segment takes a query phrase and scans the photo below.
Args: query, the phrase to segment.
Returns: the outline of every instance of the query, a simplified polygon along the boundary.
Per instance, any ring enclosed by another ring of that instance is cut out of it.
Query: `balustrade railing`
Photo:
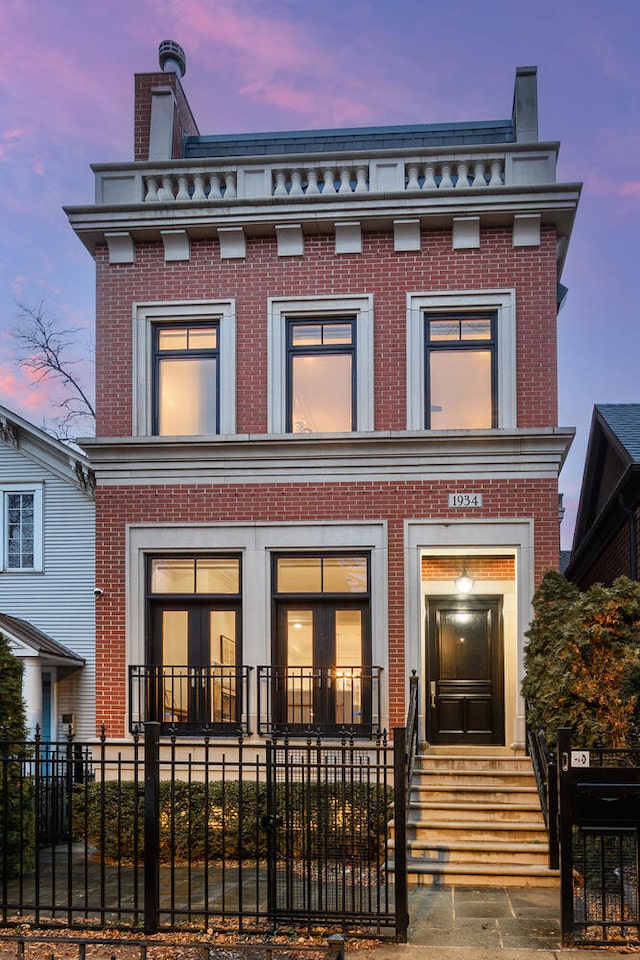
[[[262,168],[242,195],[254,199],[261,197],[276,198],[331,197],[376,192],[386,189],[388,184],[376,189],[369,163],[354,165],[339,164],[323,166]],[[505,184],[505,156],[494,159],[422,160],[403,163],[396,188],[407,192],[499,187]],[[196,171],[152,172],[143,175],[144,203],[186,202],[226,202],[239,198],[238,169],[217,168]]]

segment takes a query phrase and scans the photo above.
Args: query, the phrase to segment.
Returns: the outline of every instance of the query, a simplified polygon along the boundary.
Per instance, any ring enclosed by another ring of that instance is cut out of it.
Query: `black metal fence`
[[[146,933],[188,927],[195,930],[219,929],[266,933],[285,921],[344,930],[356,928],[406,939],[406,877],[386,869],[392,815],[396,844],[405,842],[404,824],[394,810],[394,748],[382,737],[368,744],[349,736],[330,743],[310,734],[306,741],[273,740],[266,744],[239,738],[236,744],[213,744],[208,738],[160,740],[160,724],[148,724],[129,744],[101,742],[91,746],[69,740],[55,745],[0,743],[0,874],[1,922],[6,925],[28,915],[39,926],[63,922],[70,927],[143,926]],[[402,735],[395,747],[396,769],[404,770],[404,752]]]
[[[639,861],[640,803],[640,748],[626,750],[608,749],[603,745],[589,751],[572,748],[569,729],[558,731],[559,775],[559,813],[562,939],[564,945],[628,945],[640,943]]]

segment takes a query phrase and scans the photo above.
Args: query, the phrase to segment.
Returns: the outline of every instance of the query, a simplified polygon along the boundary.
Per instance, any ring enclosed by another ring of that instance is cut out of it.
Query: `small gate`
[[[640,825],[640,782],[639,751],[605,750],[583,751],[571,749],[570,732],[562,728],[559,732],[559,791],[562,904],[562,936],[564,945],[640,944],[640,907],[638,885],[640,873],[639,843]]]
[[[336,746],[310,741],[303,745],[285,740],[269,743],[267,758],[267,812],[264,823],[268,830],[269,885],[268,890],[269,913],[274,923],[291,922],[326,923],[328,915],[347,924],[371,923],[373,918],[378,917],[378,932],[395,928],[395,918],[392,885],[386,868],[393,794],[391,782],[393,749],[382,743],[372,747],[345,741]]]

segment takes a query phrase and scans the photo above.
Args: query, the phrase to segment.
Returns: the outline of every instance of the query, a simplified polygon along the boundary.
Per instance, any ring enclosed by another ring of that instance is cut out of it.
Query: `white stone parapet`
[[[244,158],[240,161],[213,160],[179,160],[93,166],[96,176],[96,205],[190,203],[228,205],[230,201],[250,200],[255,203],[309,197],[315,201],[347,195],[418,194],[466,190],[494,191],[505,188],[555,184],[556,180],[557,143],[535,145],[536,149],[523,149],[516,144],[502,145],[495,149],[477,148],[452,152],[428,152],[414,156],[379,155],[363,159],[345,159],[316,156],[298,160],[265,162],[264,157]]]

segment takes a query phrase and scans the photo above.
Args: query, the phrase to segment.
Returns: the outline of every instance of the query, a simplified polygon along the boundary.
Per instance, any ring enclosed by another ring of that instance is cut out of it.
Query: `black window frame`
[[[288,682],[282,678],[288,673],[283,649],[284,615],[287,610],[303,609],[312,611],[314,630],[313,662],[308,665],[315,677],[313,699],[316,708],[320,706],[320,713],[312,723],[313,728],[335,733],[337,727],[332,712],[336,705],[332,703],[334,693],[320,678],[336,668],[334,626],[336,609],[359,609],[362,613],[362,637],[361,664],[349,664],[370,673],[361,681],[362,709],[363,723],[340,725],[362,736],[370,736],[372,701],[372,645],[371,558],[370,550],[355,549],[351,550],[280,551],[272,553],[271,580],[272,627],[272,722],[275,728],[285,728],[293,737],[308,731],[308,723],[288,720],[287,690]],[[366,591],[278,591],[278,560],[283,559],[335,559],[356,557],[366,559]],[[323,636],[315,636],[315,627],[321,624],[328,632]],[[330,639],[333,643],[332,651],[328,650]]]
[[[431,430],[430,365],[430,357],[432,352],[469,352],[481,349],[488,350],[491,355],[490,369],[491,381],[491,429],[498,427],[498,356],[497,311],[491,310],[483,311],[479,310],[467,311],[457,311],[433,312],[427,311],[423,312],[424,374],[424,392],[425,408],[424,413],[425,429]],[[430,322],[435,321],[456,321],[460,322],[490,318],[490,338],[462,340],[431,341],[430,336]],[[467,429],[465,428],[447,427],[446,429]]]
[[[294,435],[293,424],[293,358],[301,356],[339,356],[347,355],[351,356],[351,426],[348,432],[357,431],[357,316],[351,315],[312,315],[301,317],[287,317],[286,323],[286,432]],[[320,325],[324,330],[325,326],[347,325],[351,326],[351,344],[321,344],[309,346],[293,346],[293,332],[296,327],[307,325]]]
[[[220,319],[203,319],[172,321],[158,321],[152,323],[152,382],[152,434],[160,437],[159,428],[160,402],[160,366],[161,360],[171,359],[200,358],[216,358],[215,423],[215,436],[220,434],[220,371],[221,361],[220,338]],[[216,328],[216,347],[203,349],[159,350],[159,340],[161,332],[167,330],[189,330],[196,328],[207,329]]]
[[[232,720],[212,724],[190,721],[179,725],[179,732],[187,735],[193,732],[200,732],[205,727],[218,734],[236,734],[240,724],[239,717],[248,704],[242,703],[243,691],[241,672],[244,665],[243,640],[243,556],[236,551],[220,552],[195,551],[187,553],[155,552],[146,556],[145,585],[145,634],[144,645],[146,666],[159,670],[163,668],[161,649],[162,638],[159,632],[163,610],[187,609],[189,616],[189,636],[188,667],[207,667],[206,663],[192,664],[190,658],[195,618],[202,624],[204,620],[203,613],[212,608],[223,610],[233,609],[236,615],[235,666],[237,681],[237,717]],[[238,591],[233,593],[175,592],[153,592],[151,588],[153,561],[169,559],[194,560],[194,578],[197,561],[216,559],[238,561]],[[204,637],[201,633],[199,640],[200,650],[205,649]],[[172,725],[163,723],[161,727],[175,729]],[[208,645],[210,650],[211,637],[207,632]]]

